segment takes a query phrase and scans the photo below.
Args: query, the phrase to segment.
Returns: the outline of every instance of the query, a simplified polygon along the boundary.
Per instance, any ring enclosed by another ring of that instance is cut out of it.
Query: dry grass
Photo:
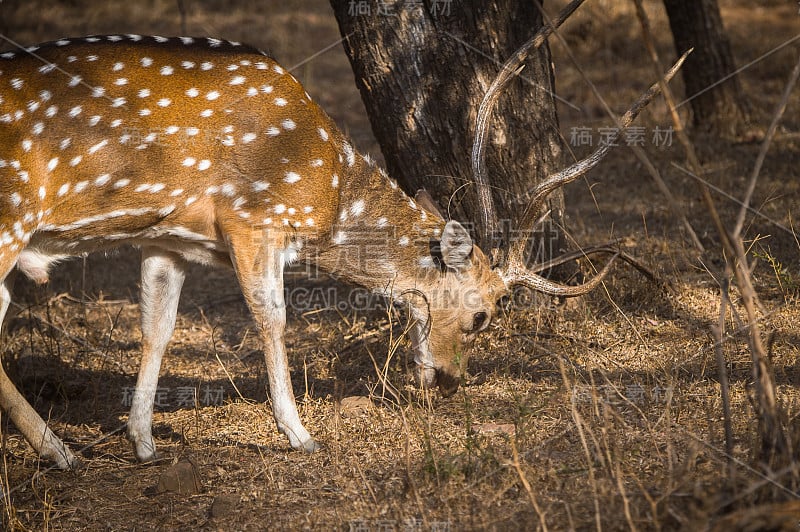
[[[728,314],[728,336],[722,346],[730,379],[734,441],[731,474],[727,469],[720,393],[710,326],[717,321],[720,291],[713,275],[725,264],[692,180],[669,164],[686,160],[679,146],[645,146],[709,251],[701,256],[691,246],[631,151],[620,148],[584,182],[568,189],[572,236],[584,244],[621,236],[626,250],[646,260],[672,288],[664,292],[621,265],[603,288],[581,301],[555,307],[549,302],[503,312],[477,346],[470,363],[471,382],[453,398],[423,397],[408,382],[404,343],[394,352],[405,322],[403,315],[383,307],[368,312],[322,299],[290,309],[287,339],[301,415],[324,450],[309,456],[290,451],[271,418],[259,345],[231,274],[195,268],[187,281],[176,330],[159,382],[167,396],[154,418],[155,436],[165,462],[139,466],[119,429],[126,419],[125,393],[135,382],[140,347],[134,250],[76,261],[58,269],[46,290],[20,281],[1,353],[14,381],[73,449],[83,449],[85,468],[76,472],[47,471],[18,433],[4,421],[2,447],[3,520],[7,528],[73,530],[156,528],[253,529],[404,529],[440,530],[587,529],[698,529],[710,524],[726,527],[797,515],[790,471],[766,472],[753,460],[759,443],[751,402],[752,370],[745,337]],[[774,334],[770,352],[780,402],[792,420],[798,413],[800,248],[795,236],[756,216],[747,228],[751,256],[758,258],[753,277],[763,305],[762,328]],[[339,38],[326,2],[187,2],[189,33],[243,40],[269,50],[285,64],[294,65]],[[653,78],[631,3],[591,2],[565,26],[565,39],[587,73],[616,110],[624,107]],[[179,33],[176,3],[156,0],[143,3],[1,3],[4,33],[25,44],[75,34],[112,32]],[[799,210],[800,108],[793,100],[762,172],[753,206],[790,229]],[[338,48],[301,67],[300,76],[310,91],[365,151],[377,152],[344,55]],[[751,6],[749,2],[721,1],[739,65],[751,61],[796,33],[796,5]],[[753,128],[764,128],[796,56],[795,43],[743,72],[743,83],[753,102]],[[568,142],[573,125],[595,128],[610,123],[559,45],[553,45],[559,94],[582,109],[561,108],[562,129]],[[715,171],[708,177],[714,185],[739,196],[758,150],[757,143],[730,145],[699,137],[695,142]],[[155,493],[159,475],[181,456],[198,463],[204,490],[194,496]],[[659,2],[647,2],[662,57],[672,57],[670,37]],[[292,275],[289,285],[349,299],[349,289],[324,278],[307,281]],[[640,123],[648,129],[670,126],[664,105],[656,102]],[[211,503],[225,493],[239,497],[234,512],[212,516]],[[731,222],[739,206],[718,198],[723,218]],[[344,397],[370,396],[372,407],[351,408]],[[383,387],[384,378],[399,390],[397,398]],[[182,391],[197,393],[196,401],[180,399]]]

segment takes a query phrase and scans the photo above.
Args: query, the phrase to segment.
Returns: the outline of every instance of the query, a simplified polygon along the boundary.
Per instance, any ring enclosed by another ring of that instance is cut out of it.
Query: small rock
[[[199,472],[196,466],[191,461],[185,460],[181,460],[170,467],[160,475],[158,484],[156,489],[157,493],[172,492],[178,493],[184,495],[193,495],[201,492],[201,482]]]
[[[374,406],[369,397],[363,396],[351,396],[343,398],[340,402],[340,413],[345,417],[356,417],[368,413]]]
[[[240,500],[240,495],[233,493],[228,494],[221,494],[214,497],[210,511],[211,517],[224,517],[234,512]]]
[[[515,426],[512,424],[486,423],[473,424],[471,428],[472,432],[479,434],[505,434],[511,436],[515,435]]]

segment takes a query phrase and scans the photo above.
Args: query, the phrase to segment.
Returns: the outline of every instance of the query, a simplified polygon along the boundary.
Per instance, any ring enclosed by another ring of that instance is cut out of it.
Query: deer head
[[[562,297],[574,297],[586,294],[598,286],[610,271],[614,261],[621,254],[617,251],[603,268],[586,283],[579,285],[564,285],[545,278],[526,265],[525,256],[526,240],[500,243],[498,225],[485,165],[485,148],[492,111],[504,88],[519,71],[530,50],[541,45],[546,39],[583,1],[577,0],[566,7],[550,25],[543,27],[507,61],[485,95],[477,115],[472,154],[474,181],[481,207],[481,241],[491,245],[488,255],[475,245],[468,231],[458,222],[448,221],[438,242],[440,271],[434,278],[420,276],[419,295],[408,300],[417,321],[411,331],[419,384],[425,388],[437,385],[444,397],[455,393],[466,371],[469,349],[477,334],[489,327],[496,310],[498,301],[516,286],[522,286],[547,295]],[[622,133],[660,90],[657,82],[651,86],[620,119],[614,137],[588,157],[542,180],[532,192],[530,203],[525,207],[519,234],[531,234],[542,214],[542,208],[549,194],[583,175],[599,163]],[[418,194],[417,199],[431,211],[442,217],[427,194]],[[665,75],[663,82],[670,81],[685,59],[685,54]],[[635,260],[622,254],[622,258],[640,268]],[[609,252],[604,246],[594,251]],[[557,258],[550,263],[556,266],[561,260]]]

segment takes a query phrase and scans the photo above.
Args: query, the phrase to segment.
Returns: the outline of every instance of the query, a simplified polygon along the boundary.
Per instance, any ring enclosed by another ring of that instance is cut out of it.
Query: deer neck
[[[340,187],[338,211],[327,242],[320,246],[318,257],[319,266],[341,279],[389,296],[393,296],[417,287],[423,278],[439,272],[440,265],[432,255],[433,244],[439,241],[446,220],[424,209],[398,187],[397,183],[391,179],[367,157],[357,156],[358,161],[344,174]]]

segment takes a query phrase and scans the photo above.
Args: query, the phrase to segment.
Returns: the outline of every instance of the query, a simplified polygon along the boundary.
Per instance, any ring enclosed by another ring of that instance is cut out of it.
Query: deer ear
[[[446,266],[459,270],[469,267],[471,263],[470,258],[473,246],[473,242],[467,230],[459,222],[450,220],[445,226],[440,243],[440,249],[443,260]]]
[[[437,204],[433,198],[427,190],[423,189],[419,189],[416,193],[414,198],[416,203],[417,203],[427,210],[443,218],[443,216]]]

